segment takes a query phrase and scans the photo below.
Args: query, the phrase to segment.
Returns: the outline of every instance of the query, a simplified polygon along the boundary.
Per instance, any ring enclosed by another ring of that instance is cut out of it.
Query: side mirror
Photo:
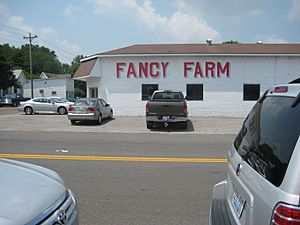
[[[192,98],[188,96],[186,96],[185,99],[188,100],[192,100]]]
[[[107,107],[108,107],[111,105],[109,104],[104,105]]]

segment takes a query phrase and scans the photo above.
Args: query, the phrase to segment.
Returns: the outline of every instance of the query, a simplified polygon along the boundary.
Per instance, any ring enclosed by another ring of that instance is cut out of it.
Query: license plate
[[[169,120],[169,116],[164,116],[162,117],[163,121],[168,121]]]
[[[244,199],[235,191],[233,194],[232,201],[231,201],[233,208],[237,214],[238,218],[242,217],[241,216],[246,203]]]

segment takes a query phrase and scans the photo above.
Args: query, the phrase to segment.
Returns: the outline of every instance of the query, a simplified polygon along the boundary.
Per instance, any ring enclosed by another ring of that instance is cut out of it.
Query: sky
[[[37,36],[31,43],[47,47],[55,52],[61,62],[70,64],[73,58],[77,55],[87,56],[136,44],[187,43],[205,43],[207,39],[212,39],[213,43],[221,43],[225,41],[233,40],[243,43],[255,43],[259,41],[266,43],[300,43],[300,0],[172,0],[36,0],[0,0],[0,44],[7,43],[11,46],[19,47],[28,43],[28,39],[22,38],[30,33]]]

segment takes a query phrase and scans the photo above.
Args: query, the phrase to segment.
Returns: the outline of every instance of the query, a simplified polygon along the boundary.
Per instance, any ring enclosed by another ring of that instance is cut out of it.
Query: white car
[[[61,177],[55,172],[46,168],[28,163],[5,159],[0,159],[0,178],[1,182],[0,189],[0,225],[57,225],[79,225],[77,204],[73,192],[65,186]]]
[[[53,99],[45,97],[38,97],[33,99],[32,99],[21,103],[18,109],[21,112],[23,112],[28,115],[35,113],[53,113],[58,114],[56,113],[63,115],[63,114],[67,114],[67,110],[70,105],[70,104],[65,103],[56,101]]]
[[[52,98],[55,102],[60,103],[65,103],[71,105],[72,105],[76,102],[69,101],[67,98],[55,97],[50,97],[51,100]]]

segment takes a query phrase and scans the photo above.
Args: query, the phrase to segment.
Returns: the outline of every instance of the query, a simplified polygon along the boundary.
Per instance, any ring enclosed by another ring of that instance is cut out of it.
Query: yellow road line
[[[41,159],[64,160],[71,160],[94,161],[111,161],[144,162],[168,162],[191,163],[226,163],[228,159],[222,158],[170,158],[148,157],[133,157],[111,156],[87,156],[65,155],[52,155],[30,154],[0,154],[0,158],[26,159]]]

